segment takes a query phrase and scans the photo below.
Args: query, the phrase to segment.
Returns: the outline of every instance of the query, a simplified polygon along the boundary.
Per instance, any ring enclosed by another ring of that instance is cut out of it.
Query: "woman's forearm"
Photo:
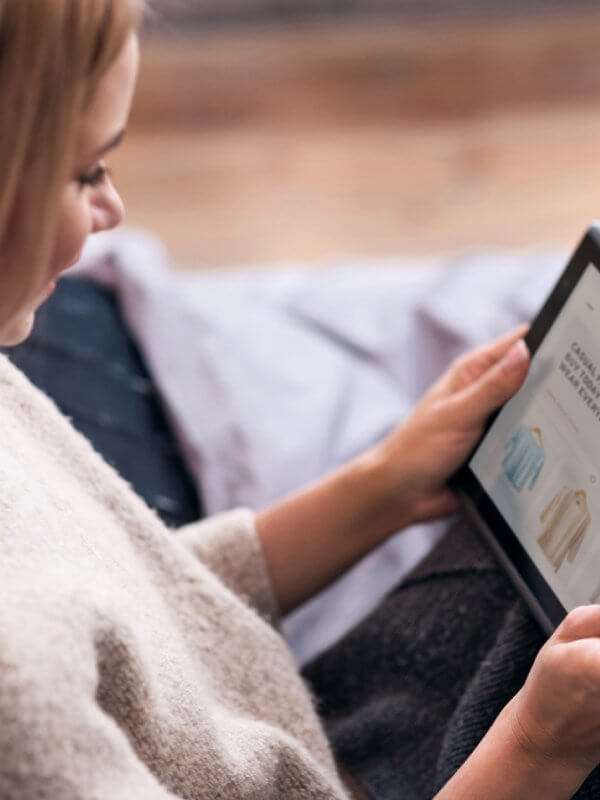
[[[326,586],[392,533],[411,522],[414,515],[409,497],[403,497],[401,488],[390,489],[385,466],[374,454],[367,454],[305,489],[296,493],[258,514],[257,529],[278,601],[285,614]],[[383,496],[394,492],[394,502],[382,501]]]
[[[434,800],[514,800],[526,798],[542,798],[546,800],[570,800],[586,777],[585,770],[579,772],[566,765],[540,756],[520,737],[513,709],[516,698],[507,705],[471,756],[439,793],[435,796]]]

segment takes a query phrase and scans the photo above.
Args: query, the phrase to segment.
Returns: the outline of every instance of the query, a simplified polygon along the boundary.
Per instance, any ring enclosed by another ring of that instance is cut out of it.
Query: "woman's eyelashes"
[[[95,187],[105,182],[108,177],[110,177],[110,170],[106,165],[100,164],[95,169],[88,173],[84,173],[77,178],[78,183],[82,186],[88,186]]]

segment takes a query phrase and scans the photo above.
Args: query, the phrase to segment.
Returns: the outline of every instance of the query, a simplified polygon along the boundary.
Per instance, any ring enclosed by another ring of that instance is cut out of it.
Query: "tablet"
[[[550,633],[568,612],[576,606],[600,602],[600,224],[589,229],[531,327],[526,340],[532,356],[530,371],[522,389],[489,420],[484,434],[467,461],[450,482],[479,531],[483,534],[543,627]]]

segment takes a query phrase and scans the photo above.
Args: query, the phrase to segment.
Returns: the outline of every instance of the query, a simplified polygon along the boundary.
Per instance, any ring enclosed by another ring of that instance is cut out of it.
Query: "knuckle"
[[[490,373],[486,381],[487,389],[487,395],[493,404],[498,404],[509,398],[512,392],[512,386],[507,382],[507,378],[504,370],[500,367],[495,367]]]
[[[599,695],[598,677],[599,665],[597,648],[592,645],[587,641],[580,640],[567,647],[563,657],[560,663],[562,678],[568,682],[571,705],[584,706],[590,702],[597,703]]]
[[[451,364],[451,371],[455,374],[460,374],[469,369],[477,357],[476,352],[470,352],[464,353],[456,357]]]
[[[588,616],[588,609],[585,607],[577,607],[569,612],[558,629],[568,638],[572,638],[582,627],[585,627]]]
[[[454,395],[444,399],[443,401],[439,402],[432,407],[432,414],[439,428],[454,428],[461,419],[464,414],[461,398]]]
[[[467,364],[470,359],[472,355],[471,353],[462,353],[454,358],[452,362],[452,366],[456,369],[460,369],[466,364]]]
[[[557,630],[557,634],[560,638],[568,640],[593,636],[597,636],[600,631],[600,606],[589,605],[587,606],[579,606],[569,612]]]
[[[587,693],[587,668],[585,655],[582,649],[577,646],[578,642],[551,647],[544,653],[542,669],[546,676],[548,683],[556,687],[560,686],[562,692],[568,692],[570,705],[574,707],[585,701]]]

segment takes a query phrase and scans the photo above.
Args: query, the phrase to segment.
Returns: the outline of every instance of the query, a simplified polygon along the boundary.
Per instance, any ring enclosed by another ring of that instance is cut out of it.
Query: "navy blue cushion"
[[[168,526],[176,527],[202,517],[201,500],[181,458],[161,405],[154,383],[134,342],[128,332],[113,293],[90,281],[68,277],[59,281],[55,292],[38,312],[34,331],[24,344],[3,350],[36,386],[49,395],[103,456],[159,514]]]

